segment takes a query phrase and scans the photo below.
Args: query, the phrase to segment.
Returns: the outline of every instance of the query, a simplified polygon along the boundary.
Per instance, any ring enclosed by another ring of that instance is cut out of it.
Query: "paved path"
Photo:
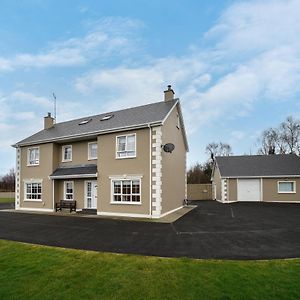
[[[80,249],[123,253],[175,257],[246,259],[287,258],[300,257],[300,204],[256,203],[246,203],[224,204],[208,202],[198,202],[198,207],[175,222],[170,224],[154,223],[138,221],[126,221],[107,219],[53,216],[37,214],[19,213],[0,211],[0,238],[10,240],[46,245]]]

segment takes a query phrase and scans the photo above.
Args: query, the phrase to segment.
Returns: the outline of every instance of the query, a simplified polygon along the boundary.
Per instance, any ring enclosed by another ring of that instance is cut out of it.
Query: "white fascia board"
[[[62,179],[79,178],[93,178],[97,177],[97,173],[95,174],[88,174],[72,175],[67,175],[53,176],[49,176],[50,179]]]

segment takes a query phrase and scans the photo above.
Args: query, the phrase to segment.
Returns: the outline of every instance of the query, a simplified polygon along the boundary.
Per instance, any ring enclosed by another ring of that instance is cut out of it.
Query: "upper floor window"
[[[30,166],[34,166],[39,165],[39,147],[35,147],[33,148],[29,148],[28,151],[27,164]]]
[[[96,159],[97,159],[97,142],[90,142],[92,143],[88,143],[88,158],[89,160]]]
[[[62,161],[65,162],[72,161],[72,145],[66,145],[62,147]]]
[[[117,146],[116,157],[119,158],[124,158],[135,157],[136,155],[136,134],[128,134],[130,135],[117,136],[116,139]]]
[[[296,182],[294,181],[278,181],[278,193],[296,193]]]

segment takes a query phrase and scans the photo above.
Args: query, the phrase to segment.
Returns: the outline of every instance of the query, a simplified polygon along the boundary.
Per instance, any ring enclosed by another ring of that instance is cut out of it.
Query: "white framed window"
[[[116,158],[129,158],[136,157],[136,134],[134,133],[135,134],[131,134],[119,136],[116,137]]]
[[[116,204],[141,204],[141,180],[142,179],[139,178],[135,179],[112,179],[111,182],[111,188],[112,194],[111,199],[111,203]]]
[[[66,145],[62,146],[62,162],[67,162],[72,161],[72,145]]]
[[[25,181],[24,184],[24,201],[42,201],[42,182],[40,181]]]
[[[296,182],[294,181],[278,181],[278,193],[296,193]]]
[[[98,146],[97,148],[98,145],[97,142],[92,142],[88,143],[88,160],[98,159],[97,158],[97,154],[98,148],[97,150]]]
[[[64,181],[64,200],[74,200],[74,182],[72,181]]]
[[[35,166],[39,165],[39,147],[31,147],[33,148],[28,148],[27,159],[27,165],[30,166]]]

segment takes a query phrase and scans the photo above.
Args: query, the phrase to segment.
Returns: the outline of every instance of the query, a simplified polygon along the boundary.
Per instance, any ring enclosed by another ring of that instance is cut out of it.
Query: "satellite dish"
[[[175,149],[175,145],[171,143],[166,143],[168,144],[163,145],[163,150],[168,153],[173,153],[171,152]]]

